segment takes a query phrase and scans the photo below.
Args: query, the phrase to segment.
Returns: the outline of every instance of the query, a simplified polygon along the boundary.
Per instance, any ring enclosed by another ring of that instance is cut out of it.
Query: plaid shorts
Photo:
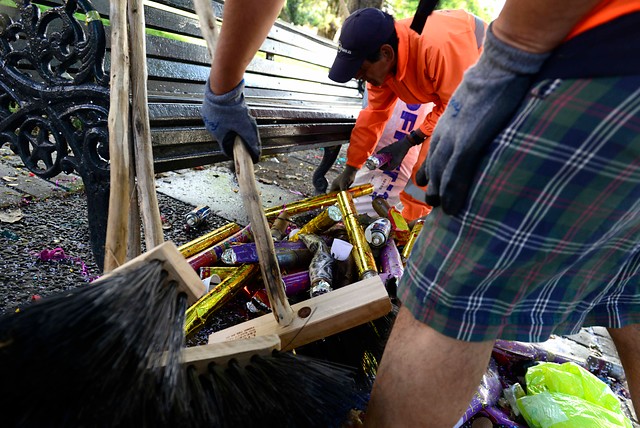
[[[492,143],[480,166],[464,210],[453,218],[436,209],[428,216],[418,241],[414,247],[399,285],[399,297],[416,318],[447,336],[466,341],[484,341],[498,338],[530,342],[546,341],[551,334],[574,334],[583,326],[597,325],[616,328],[640,322],[640,75],[630,77],[542,81],[534,86],[509,125]]]

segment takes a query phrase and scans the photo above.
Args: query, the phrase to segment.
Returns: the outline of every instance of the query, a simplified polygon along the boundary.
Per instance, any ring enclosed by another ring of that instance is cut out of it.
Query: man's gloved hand
[[[488,27],[483,53],[476,64],[465,72],[463,80],[454,93],[445,111],[439,120],[432,135],[429,152],[425,162],[416,177],[417,184],[423,186],[428,183],[426,202],[433,206],[441,205],[444,212],[451,215],[457,214],[463,207],[466,201],[468,192],[484,151],[511,118],[526,94],[530,86],[530,77],[539,70],[549,54],[536,54],[523,51],[498,40],[491,29],[493,24]]]
[[[255,119],[250,116],[243,94],[244,88],[244,79],[236,87],[226,94],[216,95],[212,92],[208,80],[206,85],[204,102],[200,111],[206,128],[219,143],[224,154],[233,160],[233,147],[235,136],[240,136],[251,156],[254,163],[259,161],[261,149],[261,144]]]
[[[408,134],[401,139],[385,147],[378,151],[379,154],[387,153],[391,154],[392,158],[389,162],[381,166],[380,169],[386,171],[394,170],[396,168],[400,165],[410,149],[414,146],[415,141],[412,141]]]
[[[358,169],[349,165],[345,165],[344,171],[337,177],[333,181],[328,191],[328,192],[341,191],[347,190],[353,183]]]

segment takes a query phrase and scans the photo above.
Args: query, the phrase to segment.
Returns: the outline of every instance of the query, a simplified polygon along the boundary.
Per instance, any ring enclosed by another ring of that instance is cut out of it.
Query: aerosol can
[[[377,248],[381,247],[385,245],[389,237],[391,230],[391,223],[389,219],[385,218],[379,218],[372,223],[366,228],[365,233],[365,238],[369,244],[373,247]]]
[[[185,215],[185,229],[189,230],[193,228],[197,228],[201,226],[205,223],[211,212],[211,208],[205,205],[200,205]]]

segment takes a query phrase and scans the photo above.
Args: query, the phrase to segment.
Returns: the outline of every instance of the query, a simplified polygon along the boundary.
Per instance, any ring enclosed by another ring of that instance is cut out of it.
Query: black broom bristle
[[[207,373],[198,376],[193,368],[189,369],[189,400],[193,412],[181,421],[189,420],[190,427],[254,428],[273,427],[283,428],[304,427],[338,427],[344,422],[349,411],[361,405],[354,383],[354,369],[334,363],[289,353],[275,351],[270,355],[254,355],[245,367],[232,359],[226,366],[210,364]]]
[[[122,273],[115,273],[97,283],[43,299],[15,313],[0,317],[0,405],[7,427],[113,427],[117,426],[160,427],[339,427],[350,410],[363,404],[355,386],[354,369],[335,363],[289,353],[275,353],[265,356],[254,356],[248,366],[240,366],[234,359],[226,366],[210,364],[207,375],[199,375],[181,365],[181,352],[184,346],[184,318],[187,297],[179,293],[177,284],[168,281],[161,262],[151,261]]]
[[[166,365],[153,364],[163,350],[177,356],[184,341],[183,328],[186,300],[178,295],[177,284],[161,284],[167,281],[161,262],[153,261],[122,273],[114,274],[97,283],[47,298],[0,318],[0,403],[6,410],[3,414],[10,426],[113,426],[125,424],[127,419],[141,413],[133,411],[143,406],[149,391],[156,389],[158,381],[166,386],[164,396],[154,397],[158,405],[168,406],[181,384],[179,358],[169,357]]]

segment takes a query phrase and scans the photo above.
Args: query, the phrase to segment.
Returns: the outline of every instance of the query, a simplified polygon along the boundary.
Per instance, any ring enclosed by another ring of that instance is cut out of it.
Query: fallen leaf
[[[15,177],[7,176],[3,176],[2,179],[8,182],[12,182],[17,180],[17,178]]]
[[[9,208],[2,211],[0,211],[0,222],[9,223],[14,223],[19,221],[25,216],[19,207],[14,209]]]

